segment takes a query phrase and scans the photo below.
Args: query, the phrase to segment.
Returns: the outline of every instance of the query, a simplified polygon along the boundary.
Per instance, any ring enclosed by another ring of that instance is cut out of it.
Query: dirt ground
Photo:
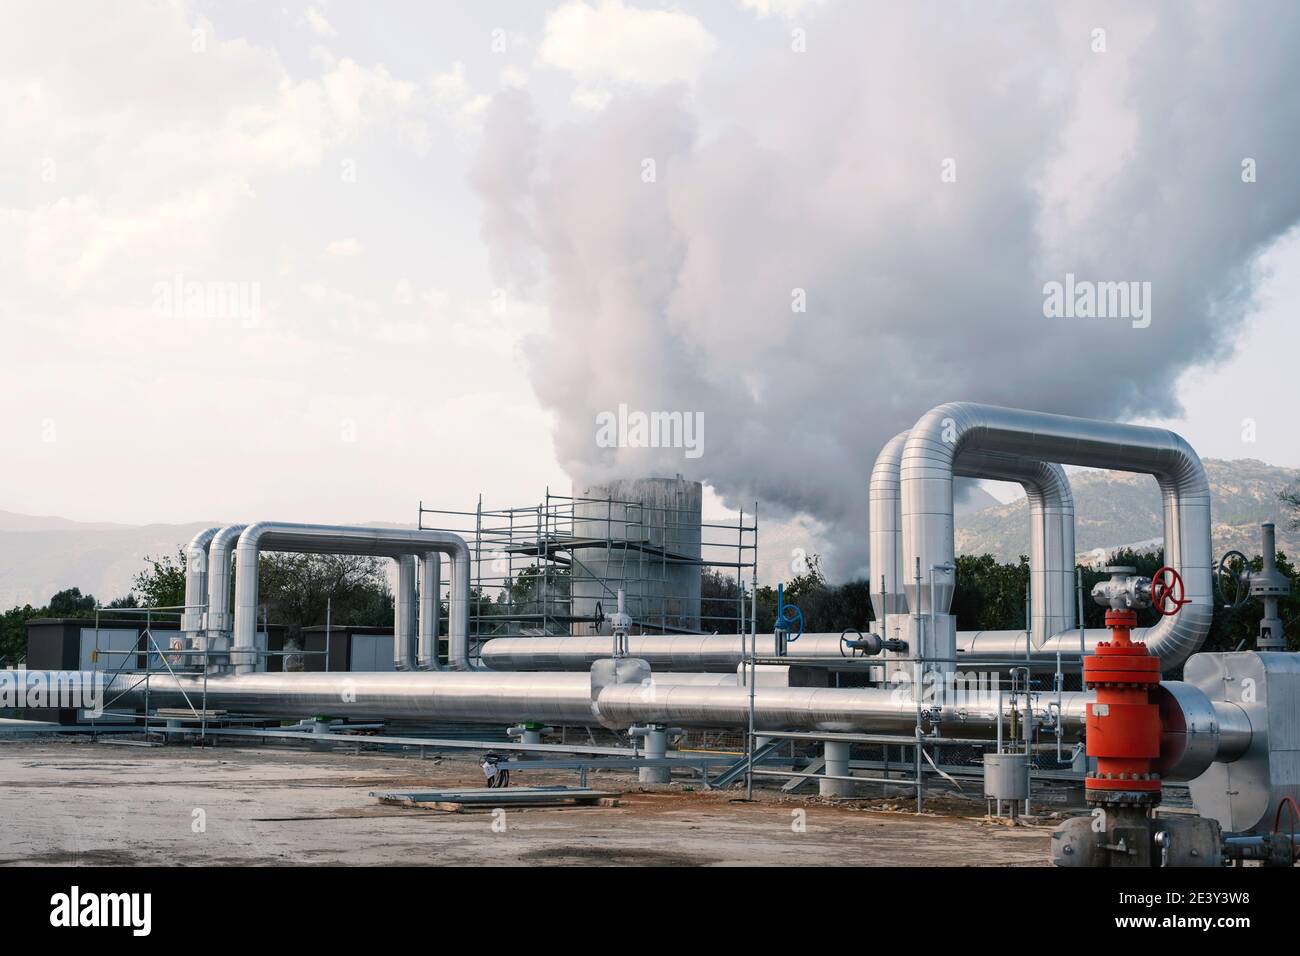
[[[624,793],[618,807],[487,810],[454,813],[380,805],[369,790],[483,786],[477,762],[469,756],[426,758],[223,745],[203,750],[183,745],[147,748],[61,739],[0,742],[0,865],[221,865],[225,864],[436,865],[820,865],[1047,866],[1051,821],[1016,827],[985,821],[975,802],[931,800],[932,811],[919,817],[882,800],[833,805],[811,797],[784,797],[767,790],[753,804],[740,801],[744,791],[692,792],[682,785],[642,789],[633,773],[592,773],[589,786]],[[576,783],[576,774],[518,774],[514,784]]]

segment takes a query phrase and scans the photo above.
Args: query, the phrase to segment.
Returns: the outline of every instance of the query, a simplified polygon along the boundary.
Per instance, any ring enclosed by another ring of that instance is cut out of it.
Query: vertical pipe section
[[[872,469],[869,486],[869,546],[870,580],[882,582],[880,593],[871,593],[871,600],[877,622],[907,611],[902,584],[900,465],[902,453],[909,433],[904,430],[890,439],[881,450]]]
[[[452,551],[451,593],[449,599],[449,669],[455,671],[468,671],[477,669],[470,664],[468,630],[470,569],[468,548],[461,540],[461,547]]]
[[[841,777],[848,776],[850,771],[850,746],[849,742],[828,740],[823,742],[823,751],[825,763],[824,774],[828,777]],[[841,797],[851,795],[852,784],[845,780],[823,778],[819,780],[819,792],[821,797]]]
[[[195,534],[186,547],[185,552],[186,557],[184,610],[181,619],[181,628],[188,647],[197,648],[203,625],[204,615],[208,597],[207,591],[208,571],[208,549],[212,540],[220,530],[219,526],[205,529]]]
[[[438,658],[438,646],[441,580],[441,558],[438,552],[432,551],[421,555],[420,576],[419,630],[418,653],[418,670],[441,670]]]
[[[393,652],[394,670],[401,671],[414,670],[413,647],[415,607],[416,556],[405,554],[395,559],[398,567],[398,582],[397,593],[394,605],[394,637]]]
[[[208,551],[207,609],[205,621],[205,634],[202,649],[223,653],[229,648],[233,619],[231,612],[231,573],[234,550],[240,536],[248,525],[234,524],[223,528],[216,534],[210,543]]]

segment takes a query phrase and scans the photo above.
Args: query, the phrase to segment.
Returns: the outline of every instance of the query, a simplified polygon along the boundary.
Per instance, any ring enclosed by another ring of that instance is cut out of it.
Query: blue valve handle
[[[804,622],[802,614],[799,608],[792,604],[785,604],[784,599],[783,583],[778,583],[778,606],[776,616],[775,629],[785,631],[788,635],[792,629],[790,625],[797,623],[797,632],[792,636],[787,636],[786,643],[794,643],[803,634]]]

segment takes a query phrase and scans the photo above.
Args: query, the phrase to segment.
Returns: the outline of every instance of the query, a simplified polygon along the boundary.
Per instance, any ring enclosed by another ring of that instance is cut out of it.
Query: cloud
[[[822,5],[826,0],[740,0],[742,7],[751,11],[760,19],[776,16],[792,19],[806,11]]]
[[[546,302],[550,326],[527,344],[534,390],[556,419],[556,457],[575,478],[680,472],[712,482],[728,503],[761,499],[768,517],[807,514],[830,530],[832,571],[862,571],[866,555],[866,478],[881,443],[938,402],[964,399],[1103,418],[1175,413],[1175,383],[1184,369],[1226,355],[1251,306],[1252,259],[1300,217],[1300,180],[1285,171],[1300,147],[1300,12],[1283,2],[1240,8],[1204,6],[1005,7],[852,3],[824,7],[808,55],[786,50],[734,77],[703,76],[689,93],[679,87],[625,92],[585,122],[542,128],[525,93],[499,94],[489,112],[472,181],[484,200],[482,227],[499,283]],[[704,413],[707,441],[703,458],[687,460],[678,449],[604,449],[594,441],[593,417],[622,403],[634,409]],[[1069,273],[1099,281],[1151,282],[1153,323],[1137,330],[1125,319],[1045,319],[1042,286]],[[556,23],[547,57],[586,79],[640,77],[643,61],[578,42],[600,11],[576,4]],[[1274,174],[1250,185],[1240,175],[1243,156]],[[1107,26],[1107,52],[1092,51],[1092,29]]]
[[[319,9],[310,5],[304,12],[304,19],[311,30],[319,36],[330,37],[337,36],[337,32]]]
[[[548,15],[538,54],[539,63],[570,73],[578,82],[574,102],[597,109],[602,108],[615,91],[694,81],[715,50],[715,40],[698,20],[680,11],[648,11],[624,5],[620,0],[604,0],[594,7],[580,0],[563,6]]]
[[[254,205],[259,181],[321,166],[330,152],[380,134],[418,154],[428,150],[437,124],[461,123],[462,108],[475,97],[459,66],[423,81],[395,77],[382,65],[326,56],[317,75],[292,76],[274,51],[223,35],[210,21],[192,18],[182,5],[127,4],[116,7],[111,25],[93,15],[93,6],[69,18],[74,28],[65,30],[38,9],[14,13],[25,29],[0,32],[0,141],[15,144],[0,161],[0,180],[25,184],[1,200],[0,277],[15,299],[28,290],[67,296],[108,291],[131,280],[139,287],[159,276],[197,269],[210,256],[214,268],[229,269],[217,261],[226,229]],[[36,171],[45,179],[41,189],[27,189]]]
[[[544,415],[531,397],[514,341],[528,326],[494,313],[463,179],[464,162],[503,63],[482,47],[484,90],[471,83],[454,36],[394,35],[375,54],[322,42],[295,9],[237,32],[248,18],[180,0],[121,0],[108,12],[92,0],[59,5],[12,0],[0,39],[0,323],[0,442],[13,475],[0,506],[39,513],[106,514],[133,521],[190,520],[196,515],[264,515],[304,520],[404,519],[408,504],[427,492],[431,448],[456,447],[462,466],[439,487],[442,503],[453,506],[483,491],[501,501],[532,494],[553,477]],[[74,488],[75,461],[95,460],[105,474],[134,474],[137,445],[175,462],[237,461],[250,440],[262,449],[257,473],[190,467],[194,480],[171,482],[165,469],[132,481],[100,482],[89,496]],[[330,487],[281,494],[312,454],[333,466]],[[192,286],[201,293],[196,310],[160,307],[155,289]],[[423,412],[430,382],[469,413],[433,419]],[[374,483],[373,460],[397,455],[411,466],[390,482]],[[351,237],[366,245],[358,259],[326,256],[326,244]],[[342,418],[357,422],[358,441],[340,441]],[[410,302],[393,293],[403,274],[411,277]],[[45,420],[57,423],[58,442],[41,439]],[[500,372],[484,386],[483,361]]]
[[[364,251],[363,244],[357,238],[346,238],[328,242],[325,251],[326,255],[335,258],[350,258],[358,256]]]

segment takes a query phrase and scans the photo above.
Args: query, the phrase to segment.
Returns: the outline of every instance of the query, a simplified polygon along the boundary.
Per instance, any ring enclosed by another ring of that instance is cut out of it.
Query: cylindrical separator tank
[[[694,631],[700,627],[701,577],[701,482],[677,478],[618,479],[592,484],[575,483],[573,533],[576,540],[570,582],[574,617],[595,617],[598,603],[606,613],[613,609],[618,588],[625,590],[626,609],[634,621],[634,633]],[[573,634],[603,633],[594,624],[574,623]]]

